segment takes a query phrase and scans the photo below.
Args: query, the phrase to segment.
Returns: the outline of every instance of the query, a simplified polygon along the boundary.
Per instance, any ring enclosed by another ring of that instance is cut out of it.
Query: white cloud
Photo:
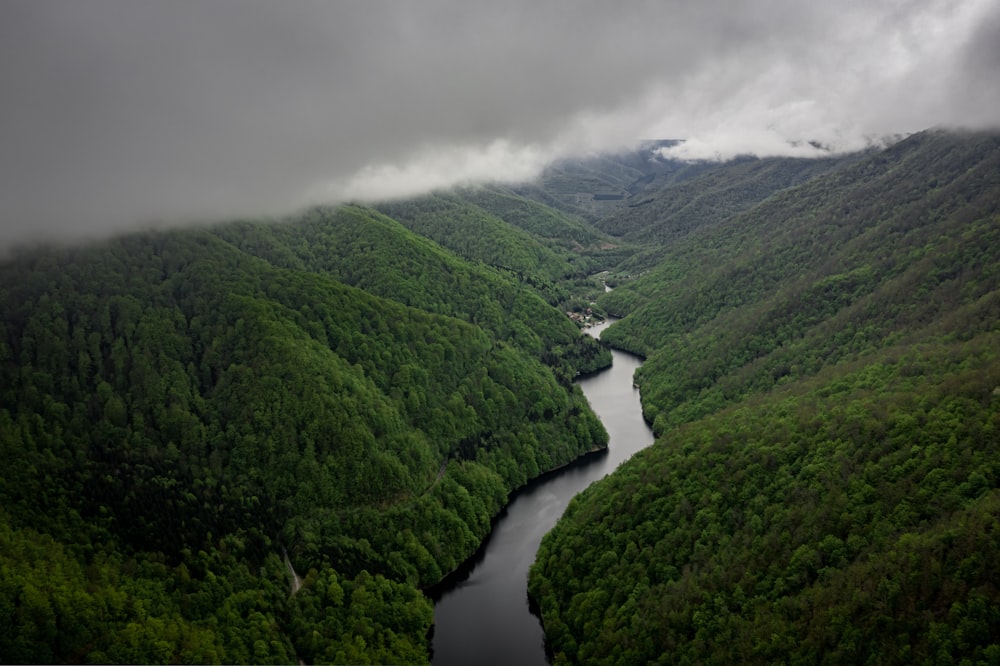
[[[1000,4],[992,0],[855,0],[819,4],[797,0],[720,0],[607,3],[602,0],[484,3],[450,1],[274,4],[261,0],[215,0],[209,3],[136,3],[124,0],[10,0],[0,23],[0,146],[0,245],[36,238],[110,233],[137,225],[287,212],[322,199],[404,196],[448,185],[491,179],[523,180],[557,156],[620,148],[648,138],[688,139],[672,151],[678,156],[723,158],[742,153],[816,155],[811,140],[836,151],[861,147],[872,136],[915,131],[934,125],[1000,126]]]
[[[409,158],[396,163],[384,163],[366,166],[349,178],[325,183],[314,187],[303,196],[308,202],[337,201],[375,201],[413,196],[439,189],[488,181],[505,182],[522,182],[536,177],[553,156],[532,145],[516,145],[506,139],[499,139],[484,145],[427,146]]]

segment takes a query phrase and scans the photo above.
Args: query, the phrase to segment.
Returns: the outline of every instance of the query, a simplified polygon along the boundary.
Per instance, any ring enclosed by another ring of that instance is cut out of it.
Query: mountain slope
[[[629,244],[642,246],[644,250],[617,268],[618,273],[639,273],[661,260],[667,248],[689,233],[718,223],[733,215],[750,209],[768,197],[786,188],[793,187],[851,162],[857,155],[812,159],[772,157],[763,159],[744,157],[710,167],[704,164],[683,167],[692,171],[686,178],[669,182],[655,191],[649,192],[655,181],[639,196],[630,197],[627,207],[618,209],[595,223],[599,228]]]
[[[402,223],[414,232],[427,237],[467,259],[481,261],[490,266],[507,269],[529,277],[550,281],[559,279],[572,270],[566,253],[559,253],[541,242],[525,230],[508,224],[500,218],[456,195],[441,193],[403,202],[386,203],[379,206],[380,211]]]
[[[539,292],[510,275],[483,265],[462,260],[430,239],[408,229],[395,220],[368,208],[346,206],[336,209],[315,209],[289,224],[243,223],[221,227],[215,232],[247,252],[283,267],[295,267],[324,274],[382,297],[431,312],[461,319],[484,329],[555,367],[561,379],[568,383],[577,371],[591,371],[610,362],[610,356],[591,340],[577,334],[579,330],[540,296]],[[464,227],[471,234],[477,216]],[[456,224],[465,219],[453,210]],[[436,207],[435,198],[426,205]]]
[[[0,265],[0,446],[6,461],[0,486],[4,576],[0,591],[0,615],[11,630],[0,642],[4,661],[256,661],[413,662],[426,660],[431,604],[415,588],[438,580],[475,550],[510,491],[532,477],[604,445],[607,434],[571,383],[577,351],[579,334],[573,326],[528,289],[465,263],[376,213],[351,209],[280,228],[246,224],[206,231],[140,234],[89,248],[34,252]],[[305,576],[302,589],[289,598],[284,549]],[[51,550],[58,575],[38,555]],[[336,279],[342,274],[366,290]]]
[[[994,290],[998,273],[991,253],[997,244],[995,220],[1000,161],[994,137],[921,134],[830,176],[769,199],[755,209],[676,244],[658,268],[601,299],[611,311],[635,307],[633,314],[605,334],[607,341],[651,357],[641,376],[656,374],[659,379],[645,386],[648,418],[678,408],[677,394],[691,399],[703,390],[727,391],[730,398],[748,391],[747,382],[762,382],[762,374],[773,373],[771,380],[789,375],[791,364],[808,373],[820,366],[809,355],[830,361],[864,350],[931,321],[955,314],[965,302],[972,306]],[[913,183],[935,183],[921,191]]]
[[[618,263],[623,253],[630,254],[634,249],[622,249],[607,236],[572,216],[518,195],[505,188],[484,186],[476,188],[463,188],[451,193],[439,193],[408,201],[380,204],[378,208],[416,233],[431,239],[469,260],[481,262],[501,270],[537,290],[553,305],[569,299],[566,282],[606,269]]]
[[[687,235],[669,248],[660,267],[607,295],[608,304],[630,312],[601,337],[649,357],[638,373],[645,413],[659,435],[657,444],[578,497],[543,543],[530,582],[558,661],[847,662],[988,661],[1000,653],[1000,617],[993,611],[1000,597],[995,581],[1000,485],[1000,221],[1000,136],[927,131],[790,190],[775,194],[748,211]]]
[[[667,248],[688,233],[720,222],[731,216],[749,209],[775,193],[846,165],[861,157],[864,153],[809,159],[782,157],[760,158],[745,156],[724,162],[704,161],[687,162],[663,157],[659,150],[675,141],[649,141],[628,152],[559,162],[545,170],[538,182],[514,188],[518,193],[587,220],[621,247],[614,265],[614,282],[642,273],[661,261]]]

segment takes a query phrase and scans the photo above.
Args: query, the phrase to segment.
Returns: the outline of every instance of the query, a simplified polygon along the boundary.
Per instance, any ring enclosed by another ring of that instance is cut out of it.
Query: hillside
[[[610,355],[593,341],[580,336],[578,329],[544,300],[547,284],[520,279],[516,274],[488,266],[475,256],[468,262],[428,238],[408,230],[401,222],[367,208],[345,206],[335,209],[316,208],[289,224],[243,222],[222,227],[215,232],[245,251],[282,267],[293,267],[330,276],[336,280],[408,306],[460,319],[492,332],[497,337],[547,362],[566,383],[578,372],[592,371],[610,362]],[[467,224],[470,233],[476,229],[478,214],[472,213]]]
[[[835,663],[991,662],[1000,654],[999,592],[995,575],[1000,494],[1000,220],[1000,136],[928,131],[772,195],[750,208],[674,239],[655,268],[603,298],[609,310],[628,314],[601,337],[648,357],[638,374],[645,414],[659,437],[655,445],[579,496],[544,541],[529,582],[558,662]]]
[[[576,328],[531,290],[489,269],[473,266],[370,210],[318,211],[285,225],[242,223],[205,231],[139,234],[86,248],[33,251],[0,265],[0,444],[6,463],[2,476],[0,616],[8,629],[0,640],[2,661],[193,662],[426,662],[431,603],[418,591],[453,569],[476,549],[510,491],[537,475],[606,444],[605,432],[570,379],[585,363],[600,364],[607,351],[581,340]],[[305,575],[301,591],[289,596],[289,566]]]
[[[572,271],[567,255],[545,245],[526,231],[508,224],[503,220],[481,208],[452,194],[440,193],[404,202],[385,203],[378,206],[381,211],[399,221],[414,232],[432,239],[464,258],[507,270],[542,283],[550,283]]]
[[[379,204],[378,209],[418,234],[431,239],[466,259],[499,269],[536,289],[552,304],[558,304],[570,297],[563,283],[613,266],[620,261],[621,251],[610,238],[574,217],[525,198],[499,187],[465,188],[453,193],[438,193],[407,201]]]
[[[798,185],[853,161],[858,154],[814,159],[775,157],[761,159],[747,156],[709,167],[703,163],[677,167],[686,177],[673,179],[661,185],[662,179],[652,180],[643,191],[629,197],[627,205],[596,221],[596,226],[624,243],[643,248],[635,256],[616,267],[616,272],[624,275],[640,273],[659,263],[671,246],[695,230],[701,231],[738,213],[748,210],[781,190]]]
[[[687,162],[663,157],[658,150],[676,141],[648,141],[629,152],[559,162],[545,170],[538,182],[514,188],[518,193],[587,220],[612,243],[620,247],[614,264],[606,262],[602,269],[613,269],[611,281],[617,283],[643,273],[661,262],[668,247],[695,230],[703,230],[735,214],[746,211],[774,194],[851,163],[865,154],[859,153],[811,159],[780,157],[759,158],[746,156],[723,162]]]
[[[919,341],[926,326],[969,326],[971,332],[993,320],[989,305],[998,269],[993,255],[998,246],[996,216],[1000,162],[993,137],[925,133],[802,187],[776,194],[752,210],[696,232],[673,245],[658,268],[602,297],[601,303],[613,312],[631,315],[604,334],[607,341],[649,357],[638,380],[643,384],[647,419],[670,418],[674,424],[691,417],[684,402],[720,403],[751,391],[816,371],[825,364],[873,349],[901,337]]]

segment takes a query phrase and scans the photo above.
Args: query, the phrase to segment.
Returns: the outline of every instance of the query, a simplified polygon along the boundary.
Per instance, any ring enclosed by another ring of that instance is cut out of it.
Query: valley
[[[314,208],[286,219],[247,219],[210,227],[135,233],[73,246],[32,248],[0,262],[0,567],[1,661],[30,663],[421,663],[454,659],[432,626],[452,597],[425,595],[475,556],[475,567],[455,589],[497,579],[518,607],[535,602],[554,663],[991,662],[1000,657],[1000,593],[994,576],[1000,545],[1000,135],[928,129],[885,148],[815,159],[772,158],[690,163],[658,158],[656,142],[629,153],[556,163],[534,183],[463,188],[387,203]],[[591,387],[607,376],[628,379],[614,394],[642,398],[638,427],[621,434]],[[494,565],[490,551],[508,542],[496,519],[524,510],[545,516],[514,531],[526,539]],[[593,339],[566,315],[587,311],[621,318]],[[522,509],[544,492],[538,478],[567,485],[555,503]]]
[[[637,451],[653,443],[652,434],[642,417],[638,392],[632,388],[633,373],[642,361],[627,352],[615,351],[612,367],[578,379],[578,384],[609,433],[608,448],[530,483],[516,492],[495,523],[490,535],[481,550],[454,575],[435,589],[435,624],[432,646],[432,664],[496,663],[547,664],[543,628],[531,608],[526,593],[527,575],[542,537],[552,528],[574,496],[592,483],[605,477]],[[609,321],[588,329],[587,333],[599,338]]]

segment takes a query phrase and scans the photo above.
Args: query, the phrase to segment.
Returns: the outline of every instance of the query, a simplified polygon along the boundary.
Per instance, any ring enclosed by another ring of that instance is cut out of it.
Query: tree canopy
[[[436,582],[475,551],[511,491],[537,475],[606,445],[606,433],[570,379],[608,355],[529,288],[486,267],[469,264],[372,211],[316,211],[287,224],[239,223],[214,229],[138,234],[92,247],[35,251],[0,265],[0,373],[0,442],[5,460],[2,489],[5,571],[0,613],[13,629],[0,645],[4,661],[256,661],[409,662],[426,660],[431,604],[416,588]],[[280,556],[285,550],[305,578],[301,591],[290,598],[287,568]]]
[[[637,373],[645,413],[658,436],[656,444],[578,497],[542,545],[529,582],[558,662],[687,663],[993,663],[1000,655],[1000,593],[995,578],[1000,490],[1000,217],[1000,136],[927,131],[790,189],[777,191],[753,207],[672,239],[656,268],[601,298],[609,310],[628,314],[601,337],[648,357]]]

